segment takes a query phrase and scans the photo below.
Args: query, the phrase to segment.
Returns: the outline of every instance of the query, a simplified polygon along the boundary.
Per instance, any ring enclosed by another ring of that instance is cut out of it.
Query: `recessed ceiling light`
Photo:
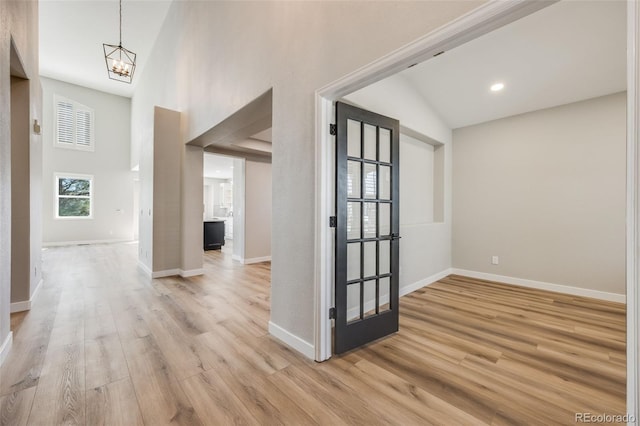
[[[216,170],[217,175],[218,174],[222,172],[220,170]]]
[[[492,92],[496,92],[500,91],[504,89],[504,84],[499,82],[494,84],[490,87],[490,89]]]

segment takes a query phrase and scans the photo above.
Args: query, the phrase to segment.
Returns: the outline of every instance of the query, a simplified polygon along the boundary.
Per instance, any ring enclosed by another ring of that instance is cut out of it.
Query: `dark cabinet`
[[[220,249],[225,243],[224,239],[225,233],[225,221],[205,221],[204,224],[204,250]]]

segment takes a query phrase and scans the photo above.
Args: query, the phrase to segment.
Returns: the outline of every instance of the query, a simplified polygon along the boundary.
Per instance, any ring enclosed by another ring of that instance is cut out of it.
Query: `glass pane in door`
[[[360,274],[361,272],[360,267],[361,245],[360,243],[348,243],[347,246],[347,281],[355,280],[360,278]]]
[[[375,240],[370,242],[364,242],[364,277],[370,277],[375,276],[376,272],[376,262],[377,258],[376,249],[376,244]]]
[[[379,280],[379,293],[380,301],[379,312],[381,313],[390,309],[390,302],[389,304],[390,297],[390,278],[386,277]]]
[[[377,196],[377,187],[378,183],[377,174],[377,168],[375,164],[364,163],[364,198],[371,199],[375,199]]]
[[[361,198],[361,163],[356,161],[347,161],[347,198]]]
[[[347,240],[357,239],[361,238],[361,202],[347,202]]]
[[[379,162],[391,163],[391,133],[389,129],[379,128]]]
[[[364,158],[370,160],[377,160],[377,150],[376,131],[376,127],[369,124],[364,124]]]
[[[355,283],[347,286],[347,321],[350,322],[354,320],[360,319],[360,291],[361,283]]]
[[[363,288],[364,298],[364,310],[363,308],[365,318],[376,314],[376,307],[377,303],[376,296],[376,280],[370,280],[364,282]]]
[[[376,207],[377,207],[376,203],[370,203],[366,202],[368,203],[364,203],[363,225],[364,229],[363,238],[372,238],[376,237],[377,228]]]
[[[379,209],[380,211],[379,216],[380,236],[389,236],[391,233],[391,204],[387,203],[379,203]]]
[[[380,172],[379,185],[380,191],[379,198],[385,200],[389,200],[391,197],[391,167],[385,166],[379,166]]]
[[[347,122],[347,155],[350,157],[361,157],[361,123],[350,119]]]
[[[389,240],[379,241],[379,271],[380,275],[386,274],[390,273],[391,257],[391,245]]]

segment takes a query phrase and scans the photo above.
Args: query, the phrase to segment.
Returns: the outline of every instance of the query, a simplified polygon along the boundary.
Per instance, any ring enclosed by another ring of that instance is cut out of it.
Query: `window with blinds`
[[[56,134],[54,143],[56,147],[85,150],[94,151],[94,113],[92,109],[76,102],[59,96],[55,96],[55,104]]]

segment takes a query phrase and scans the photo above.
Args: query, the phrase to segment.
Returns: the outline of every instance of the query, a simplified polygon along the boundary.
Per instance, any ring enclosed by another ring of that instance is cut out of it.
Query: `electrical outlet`
[[[498,265],[499,263],[499,257],[497,256],[492,256],[491,261],[492,264],[494,265]]]

